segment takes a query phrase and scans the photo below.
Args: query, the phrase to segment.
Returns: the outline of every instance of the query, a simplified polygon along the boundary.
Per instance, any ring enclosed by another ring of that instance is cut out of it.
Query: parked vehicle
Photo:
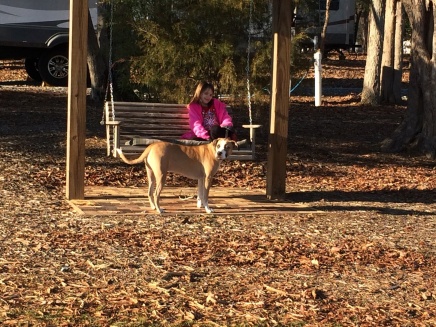
[[[332,0],[330,6],[329,15],[329,19],[326,32],[325,43],[325,52],[335,50],[341,53],[341,50],[347,50],[356,47],[355,12],[355,0]],[[297,8],[296,13],[295,27],[299,32],[303,32],[313,40],[320,39],[320,37],[324,23],[326,6],[326,0],[316,0],[315,10],[301,6]]]
[[[67,86],[68,78],[69,0],[0,0],[0,59],[25,59],[25,67],[28,74],[32,79],[45,82],[55,86]],[[89,8],[95,26],[97,19],[97,0],[89,0]]]

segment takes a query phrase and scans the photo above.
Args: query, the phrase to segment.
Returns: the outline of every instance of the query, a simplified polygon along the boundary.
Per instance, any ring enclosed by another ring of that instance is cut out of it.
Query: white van
[[[0,59],[25,59],[25,65],[28,75],[35,80],[44,81],[51,85],[58,86],[66,86],[68,82],[68,44],[69,10],[69,0],[0,0]],[[97,19],[97,0],[88,0],[92,19],[95,26]]]

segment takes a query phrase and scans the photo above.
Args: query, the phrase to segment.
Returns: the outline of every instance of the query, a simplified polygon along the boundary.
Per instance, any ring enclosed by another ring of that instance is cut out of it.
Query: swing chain
[[[249,0],[249,18],[248,31],[247,52],[246,76],[247,86],[247,99],[249,114],[249,124],[252,125],[252,110],[251,101],[250,80],[250,63],[251,41],[251,35],[253,28],[252,18],[253,14],[253,0]]]
[[[108,96],[110,93],[110,99],[112,110],[112,117],[106,117],[114,122],[115,118],[114,102],[113,87],[113,81],[112,68],[113,64],[112,60],[113,46],[113,27],[114,5],[114,1],[111,1],[110,6],[110,21],[109,28],[110,26],[109,36],[109,47],[108,70],[108,81],[106,89],[105,98],[105,102],[107,102]],[[101,125],[105,125],[105,107],[104,105],[102,117]]]

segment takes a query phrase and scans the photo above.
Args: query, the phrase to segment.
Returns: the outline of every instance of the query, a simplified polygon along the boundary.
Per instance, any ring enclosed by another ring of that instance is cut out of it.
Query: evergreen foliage
[[[250,0],[214,0],[204,1],[182,0],[114,0],[114,52],[116,87],[124,99],[129,96],[127,90],[134,88],[138,96],[153,101],[187,103],[190,99],[197,83],[202,80],[210,81],[216,86],[216,94],[229,94],[242,98],[246,98],[247,58],[247,50],[248,34],[251,29],[250,70],[250,79],[252,94],[264,92],[270,82],[271,60],[271,2],[267,0],[253,0],[252,26],[249,30]]]

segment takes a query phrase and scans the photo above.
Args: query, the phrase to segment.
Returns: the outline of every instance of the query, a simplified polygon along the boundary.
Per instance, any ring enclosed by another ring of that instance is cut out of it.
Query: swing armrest
[[[244,128],[255,129],[262,127],[261,126],[263,125],[257,124],[245,124],[241,126]]]
[[[242,127],[250,130],[250,139],[252,152],[254,155],[255,151],[255,130],[261,127],[263,125],[255,124],[243,124]]]
[[[115,158],[117,154],[116,149],[120,148],[120,126],[121,122],[119,121],[107,121],[105,122],[106,128],[106,133],[107,141],[106,139],[107,145],[107,156],[111,156],[111,148],[110,143],[111,145],[110,135],[111,135],[110,130],[112,127],[113,131],[113,138],[112,143],[113,141],[113,148],[112,146],[113,152],[112,154]]]
[[[253,143],[255,143],[255,130],[263,126],[259,124],[243,124],[242,127],[250,130],[250,141]]]
[[[121,121],[106,121],[105,124],[108,125],[112,126],[116,126],[120,125]]]

